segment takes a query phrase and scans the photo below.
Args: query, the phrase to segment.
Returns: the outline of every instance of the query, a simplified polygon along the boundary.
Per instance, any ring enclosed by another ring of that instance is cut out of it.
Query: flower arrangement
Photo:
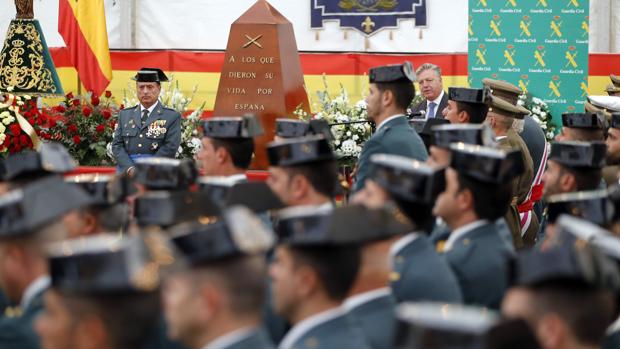
[[[19,96],[8,93],[0,97],[0,128],[0,156],[6,156],[33,148],[33,142],[31,137],[21,126],[25,124],[19,122],[18,118],[23,118],[22,121],[28,122],[38,137],[43,138],[44,134],[42,128],[47,122],[47,116],[40,112],[37,106],[36,100],[27,95]]]
[[[113,165],[114,161],[107,156],[107,145],[112,140],[116,121],[114,117],[119,109],[114,100],[110,91],[105,91],[103,96],[99,97],[91,93],[85,96],[75,96],[71,93],[66,94],[64,102],[45,110],[50,116],[48,123],[49,128],[43,138],[61,143],[65,146],[80,165],[91,166],[98,166]]]
[[[556,126],[553,121],[551,112],[549,106],[541,99],[533,96],[529,93],[523,94],[519,97],[518,104],[529,110],[533,119],[540,125],[545,134],[547,141],[550,142],[554,139],[556,131]]]
[[[201,142],[199,132],[202,122],[202,115],[205,105],[204,101],[200,107],[196,109],[192,112],[188,113],[189,106],[193,100],[198,87],[196,84],[193,89],[191,95],[188,97],[183,94],[178,82],[174,80],[174,76],[170,76],[170,81],[167,87],[161,91],[159,100],[162,104],[179,112],[184,116],[181,122],[181,143],[176,155],[177,158],[193,158],[201,146]],[[130,83],[127,90],[124,91],[123,105],[133,106],[139,103],[136,97],[135,84]]]
[[[354,166],[360,156],[363,145],[370,137],[372,133],[372,128],[370,123],[367,118],[366,104],[364,100],[360,100],[352,106],[347,91],[341,86],[339,95],[333,97],[328,93],[327,84],[324,79],[325,90],[316,92],[320,103],[317,109],[321,110],[313,115],[309,115],[299,108],[294,112],[296,116],[303,120],[316,119],[324,119],[332,126],[331,131],[334,137],[333,147],[340,166]]]

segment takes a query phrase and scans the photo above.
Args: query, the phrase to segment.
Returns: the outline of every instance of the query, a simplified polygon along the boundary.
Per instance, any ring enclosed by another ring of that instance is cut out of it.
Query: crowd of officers
[[[617,168],[605,167],[620,164],[620,114],[613,113],[614,98],[591,98],[584,113],[562,114],[563,129],[556,142],[548,144],[540,127],[517,102],[522,90],[506,82],[486,79],[483,88],[449,88],[445,119],[409,120],[404,114],[414,95],[415,74],[410,64],[371,68],[367,111],[376,131],[364,146],[351,191],[341,185],[329,126],[321,121],[277,120],[276,140],[268,145],[269,176],[266,182],[251,181],[245,176],[254,156],[254,138],[264,131],[254,117],[214,117],[205,121],[201,148],[194,161],[155,157],[131,159],[132,170],[109,176],[94,174],[70,175],[76,164],[59,144],[44,143],[39,150],[11,156],[0,162],[0,277],[3,315],[0,319],[0,348],[91,349],[181,348],[199,349],[268,348],[297,349],[472,348],[559,349],[620,348],[619,298],[620,292],[620,192],[603,181],[603,172],[611,172],[609,184],[617,184]],[[620,80],[614,78],[610,93],[620,93]]]

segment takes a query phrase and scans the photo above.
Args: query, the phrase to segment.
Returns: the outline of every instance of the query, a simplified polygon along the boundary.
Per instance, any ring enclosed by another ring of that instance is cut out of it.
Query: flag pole
[[[79,74],[77,74],[77,95],[80,96],[81,94],[81,80],[79,76]]]

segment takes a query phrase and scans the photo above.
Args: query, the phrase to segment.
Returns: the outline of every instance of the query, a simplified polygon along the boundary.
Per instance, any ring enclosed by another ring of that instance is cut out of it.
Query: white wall
[[[255,0],[105,0],[106,14],[110,48],[165,49],[225,49],[230,24],[253,4]],[[424,29],[414,28],[412,20],[402,20],[398,30],[384,30],[365,40],[364,36],[353,30],[348,30],[346,36],[335,22],[326,22],[324,30],[317,31],[310,29],[310,0],[271,0],[272,5],[293,23],[299,49],[303,51],[358,51],[391,52],[467,52],[467,0],[428,0],[428,27]],[[591,31],[590,52],[620,52],[620,0],[591,0]],[[49,47],[65,46],[57,30],[58,0],[34,0],[36,18],[40,20]],[[0,5],[0,40],[4,40],[6,28],[16,12],[12,0],[1,0]],[[121,18],[131,18],[131,6],[134,1],[136,9],[135,40],[131,34],[132,23],[127,20],[121,24]]]

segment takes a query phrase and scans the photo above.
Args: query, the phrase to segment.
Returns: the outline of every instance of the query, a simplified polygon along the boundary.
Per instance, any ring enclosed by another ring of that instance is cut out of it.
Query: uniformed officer
[[[213,117],[204,122],[204,134],[202,140],[202,147],[196,156],[197,165],[203,172],[204,176],[218,178],[208,178],[212,181],[224,182],[232,184],[242,181],[247,181],[246,172],[251,164],[254,152],[254,137],[259,136],[264,132],[257,118],[249,115],[241,117]]]
[[[21,349],[32,348],[39,348],[39,339],[34,330],[34,321],[43,309],[43,295],[49,287],[49,277],[46,256],[46,249],[50,243],[64,239],[66,232],[60,217],[72,210],[91,203],[88,195],[78,188],[65,183],[60,177],[46,177],[12,190],[0,196],[0,211],[2,211],[2,229],[0,229],[0,262],[3,266],[0,270],[0,278],[3,290],[10,301],[19,306],[6,312],[4,317],[0,317],[0,347]]]
[[[620,96],[620,77],[610,74],[610,79],[612,83],[606,86],[606,92],[611,96]]]
[[[605,132],[607,125],[604,114],[600,112],[587,112],[585,113],[566,113],[562,114],[562,128],[560,133],[555,138],[556,141],[582,141],[586,142],[593,141],[605,141]]]
[[[607,147],[605,143],[600,141],[586,142],[563,141],[551,143],[551,150],[548,162],[548,166],[543,176],[545,184],[544,193],[545,197],[556,194],[597,189],[601,187],[602,169],[605,164],[605,160],[607,151]]]
[[[606,141],[607,149],[606,165],[603,169],[603,177],[608,186],[610,186],[618,183],[620,179],[618,176],[620,168],[620,113],[612,113],[610,120],[610,128],[608,129]]]
[[[339,215],[337,210],[331,212],[307,210],[302,214],[281,212],[277,229],[278,239],[274,262],[270,265],[269,274],[272,280],[275,310],[290,321],[293,326],[277,347],[284,349],[299,348],[318,349],[331,348],[335,349],[362,348],[369,348],[363,339],[363,335],[356,328],[352,327],[341,304],[348,294],[359,270],[360,256],[360,247],[354,232],[346,228],[351,224],[349,215]]]
[[[392,270],[390,277],[390,285],[397,302],[412,301],[432,301],[458,303],[462,301],[461,291],[455,276],[445,260],[436,253],[434,245],[429,241],[428,237],[434,221],[431,211],[439,193],[445,189],[445,177],[443,169],[437,169],[416,161],[412,161],[408,158],[393,155],[377,154],[371,158],[373,167],[364,188],[352,200],[374,208],[395,205],[399,211],[410,219],[414,226],[411,231],[394,237],[389,241],[390,249],[385,258],[391,260]]]
[[[82,208],[65,215],[63,219],[67,228],[68,238],[101,234],[107,232],[114,232],[119,233],[127,228],[129,216],[128,204],[124,195],[118,195],[114,193],[113,185],[115,184],[111,176],[95,174],[85,174],[66,177],[65,181],[73,184],[81,188],[92,197],[92,203],[87,207]]]
[[[543,206],[541,201],[543,188],[542,175],[545,169],[549,150],[549,146],[545,134],[540,124],[529,115],[525,115],[523,119],[523,129],[518,133],[525,143],[532,159],[534,176],[529,198],[519,206],[521,220],[526,224],[532,207],[539,223],[542,215]],[[501,98],[515,106],[519,106],[519,101],[523,91],[517,86],[504,81],[486,78],[483,81],[484,86],[489,88],[494,95]],[[523,231],[528,229],[521,229]]]
[[[450,235],[443,248],[444,255],[455,273],[463,295],[464,303],[485,306],[497,309],[508,285],[508,263],[515,253],[499,234],[494,222],[505,214],[511,199],[512,189],[504,184],[523,172],[523,164],[518,150],[507,152],[492,148],[461,144],[452,144],[451,166],[445,170],[446,188],[438,197],[432,212],[447,224],[451,231]]]
[[[478,89],[458,87],[450,87],[448,90],[448,105],[443,111],[443,117],[451,122],[449,123],[458,124],[468,123],[475,124],[480,124],[484,122],[488,111],[488,102],[490,98],[490,90],[486,87],[482,89]]]
[[[375,133],[364,145],[357,166],[355,183],[353,189],[355,191],[362,189],[370,168],[370,157],[375,154],[385,153],[404,156],[423,161],[427,159],[427,152],[421,139],[409,125],[405,116],[405,112],[414,96],[415,90],[413,83],[415,76],[411,62],[406,62],[401,65],[394,65],[372,68],[369,73],[369,94],[366,98],[368,117],[377,125]]]
[[[362,206],[348,206],[350,217],[350,229],[354,231],[362,244],[360,269],[350,292],[343,304],[351,320],[361,331],[372,349],[389,349],[393,347],[396,320],[394,310],[396,300],[389,286],[389,277],[392,263],[388,257],[388,252],[393,239],[401,236],[411,231],[412,227],[405,217],[396,210],[390,209],[369,209]],[[419,288],[425,286],[418,283]]]
[[[270,175],[267,182],[270,187],[286,206],[320,206],[326,209],[331,208],[338,184],[338,176],[336,159],[328,140],[322,135],[312,135],[307,137],[293,138],[272,142],[267,145],[267,152],[270,166],[269,171]]]
[[[51,288],[45,295],[45,311],[36,322],[36,330],[41,337],[43,348],[56,349],[68,348],[79,349],[88,349],[144,348],[157,326],[160,315],[160,274],[162,269],[173,261],[173,255],[163,239],[151,234],[143,238],[139,236],[120,238],[111,236],[103,236],[61,241],[50,249],[49,266],[51,273]]]
[[[133,79],[136,81],[136,87],[139,101],[139,105],[119,111],[117,125],[112,143],[112,150],[120,170],[132,173],[134,164],[136,158],[152,156],[174,158],[180,145],[181,139],[181,115],[176,111],[163,105],[158,99],[161,89],[161,82],[169,81],[161,69],[153,68],[142,68]]]
[[[258,217],[254,215],[246,208],[238,207],[227,210],[220,219],[209,223],[196,221],[181,224],[170,229],[172,235],[171,242],[177,249],[185,266],[166,279],[163,295],[166,317],[171,338],[178,340],[193,349],[216,347],[223,349],[266,349],[274,347],[260,327],[260,316],[265,293],[266,262],[265,255],[276,240],[272,231],[262,228]]]
[[[596,226],[572,217],[561,217],[558,224],[559,233],[564,235],[558,245],[544,251],[535,250],[525,251],[517,258],[515,285],[508,292],[502,304],[502,312],[507,317],[524,319],[529,323],[544,348],[554,349],[569,348],[601,348],[608,327],[618,314],[615,306],[620,277],[616,263],[604,255],[610,251],[618,255],[618,241],[607,232],[602,232]],[[594,242],[603,238],[606,242],[600,245]],[[594,244],[605,248],[600,250]],[[572,233],[576,236],[565,236]],[[574,241],[577,236],[579,241]]]
[[[500,314],[487,308],[438,303],[407,303],[397,306],[397,314],[399,321],[397,337],[394,349],[424,349],[428,348],[439,349],[541,349],[534,334],[529,326],[522,320],[505,320],[501,318]]]
[[[487,124],[489,124],[495,133],[499,148],[508,151],[518,149],[524,165],[524,171],[513,182],[513,198],[509,210],[505,216],[506,221],[512,233],[514,243],[516,248],[531,246],[533,245],[538,231],[539,225],[537,217],[531,213],[531,207],[528,211],[528,219],[523,223],[530,223],[521,225],[522,218],[519,209],[519,205],[526,203],[529,197],[534,179],[533,162],[528,149],[525,143],[518,133],[522,130],[523,120],[524,115],[530,114],[528,110],[520,106],[516,106],[493,94],[491,98],[491,103],[487,117]]]

